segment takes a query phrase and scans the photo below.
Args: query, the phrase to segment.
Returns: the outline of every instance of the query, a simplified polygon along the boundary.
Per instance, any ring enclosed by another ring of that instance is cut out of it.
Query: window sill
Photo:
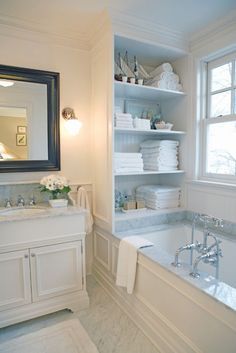
[[[194,185],[203,187],[208,188],[210,188],[208,187],[216,189],[229,190],[227,191],[231,190],[235,192],[236,192],[236,184],[227,183],[219,182],[215,182],[207,180],[189,180],[185,182],[190,185]]]

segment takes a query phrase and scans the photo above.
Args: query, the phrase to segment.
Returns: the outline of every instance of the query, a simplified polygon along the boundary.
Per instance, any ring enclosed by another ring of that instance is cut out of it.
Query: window
[[[208,179],[213,179],[228,182],[236,182],[236,52],[216,60],[208,62],[206,66],[206,85],[205,116],[202,120],[203,143],[202,152],[202,176]]]

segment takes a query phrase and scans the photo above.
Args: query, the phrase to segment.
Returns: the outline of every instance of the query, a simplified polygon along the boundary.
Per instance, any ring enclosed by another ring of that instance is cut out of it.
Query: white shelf
[[[187,133],[183,131],[167,130],[151,130],[153,129],[148,130],[136,129],[135,128],[131,129],[123,129],[115,127],[114,128],[115,133],[119,134],[123,134],[125,133],[130,134],[155,135],[184,135]]]
[[[155,210],[147,208],[146,210],[138,212],[139,213],[125,213],[121,211],[116,211],[115,214],[115,221],[123,221],[131,219],[154,216],[155,215],[159,215],[163,214],[179,212],[185,210],[184,208],[180,207],[176,208],[168,208]]]
[[[134,172],[117,173],[114,173],[115,176],[121,176],[144,175],[152,175],[169,174],[177,174],[186,173],[182,170],[168,171],[153,171],[149,170],[151,171]]]
[[[118,97],[129,99],[139,99],[152,100],[163,99],[161,100],[168,99],[178,97],[182,97],[186,95],[184,92],[175,91],[171,90],[161,89],[149,86],[135,84],[120,82],[121,81],[116,81],[114,82],[115,90],[115,96]]]

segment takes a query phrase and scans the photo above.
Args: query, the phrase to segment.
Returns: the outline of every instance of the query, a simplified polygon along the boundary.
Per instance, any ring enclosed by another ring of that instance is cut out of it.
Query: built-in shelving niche
[[[188,58],[187,53],[177,49],[164,46],[141,42],[131,39],[119,36],[115,36],[115,57],[119,51],[124,56],[126,49],[130,58],[136,55],[140,63],[149,71],[164,62],[169,62],[173,65],[174,70],[180,77],[185,92],[178,92],[166,90],[145,86],[140,86],[128,83],[114,81],[114,112],[116,107],[119,106],[122,112],[126,112],[126,102],[132,100],[145,105],[160,104],[163,120],[167,121],[174,124],[173,130],[169,132],[158,131],[154,130],[148,131],[113,128],[114,148],[114,152],[138,152],[140,143],[148,139],[167,139],[178,140],[180,143],[179,154],[180,152],[180,170],[176,173],[159,173],[144,171],[144,173],[136,173],[117,175],[113,173],[114,183],[114,188],[122,192],[133,192],[137,186],[145,184],[165,184],[182,187],[182,194],[181,207],[184,207],[184,171],[187,157],[186,144],[187,120],[188,116],[187,95],[189,79],[187,69]],[[134,216],[118,213],[114,214],[114,219],[127,219]],[[142,216],[154,214],[162,214],[165,210],[155,211],[150,210],[149,212],[143,214]]]

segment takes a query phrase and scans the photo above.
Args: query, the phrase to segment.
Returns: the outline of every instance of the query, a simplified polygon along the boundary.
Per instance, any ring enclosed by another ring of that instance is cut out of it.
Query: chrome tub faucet
[[[221,241],[217,239],[215,235],[212,233],[208,232],[206,236],[206,243],[208,237],[213,237],[214,241],[215,240],[213,244],[208,247],[205,247],[201,249],[202,254],[196,258],[194,262],[192,272],[191,270],[190,275],[194,278],[198,278],[201,276],[198,272],[198,266],[201,261],[205,263],[213,265],[216,269],[216,276],[215,274],[216,279],[219,279],[219,261],[220,257],[224,257],[222,255],[222,251],[218,245],[222,242]]]

